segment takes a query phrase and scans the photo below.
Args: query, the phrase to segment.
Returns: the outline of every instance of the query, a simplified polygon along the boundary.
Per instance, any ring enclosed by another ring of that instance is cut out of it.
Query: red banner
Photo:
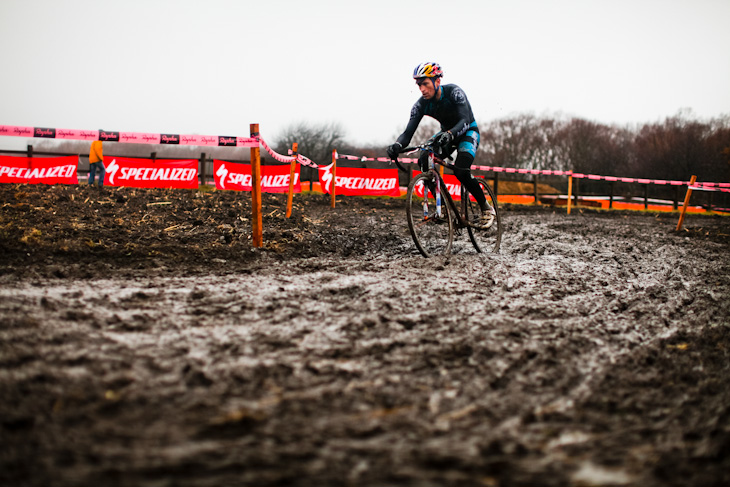
[[[338,167],[336,170],[336,194],[342,195],[392,196],[396,197],[400,196],[400,192],[398,182],[398,169],[375,169]],[[332,164],[323,168],[319,168],[319,176],[323,192],[330,193],[332,181]]]
[[[143,187],[160,188],[177,188],[194,189],[198,188],[198,160],[159,160],[117,157],[105,157],[106,174],[104,184],[111,186]]]
[[[77,172],[78,156],[70,156],[47,158],[34,158],[10,156],[0,156],[0,183],[59,184],[78,184]]]
[[[214,160],[214,171],[216,188],[223,190],[252,191],[252,185],[251,164],[234,163],[218,160]],[[265,165],[261,167],[261,191],[268,193],[288,193],[290,180],[290,165]],[[301,193],[300,172],[300,166],[298,163],[295,170],[293,191],[297,193]]]
[[[453,175],[449,174],[444,174],[443,178],[449,193],[454,201],[460,201],[461,188],[461,184],[457,178]],[[423,196],[422,186],[416,189],[417,196]],[[414,171],[413,174],[414,177],[420,173],[420,171]]]

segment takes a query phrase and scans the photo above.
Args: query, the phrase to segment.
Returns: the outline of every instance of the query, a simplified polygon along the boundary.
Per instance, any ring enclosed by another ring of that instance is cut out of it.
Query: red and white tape
[[[710,191],[712,192],[717,191],[722,192],[726,192],[730,193],[730,188],[726,187],[726,183],[696,183],[695,185],[689,186],[689,189],[703,191]]]
[[[255,148],[262,145],[276,161],[290,163],[293,158],[278,154],[272,150],[260,136],[250,137],[169,134],[160,134],[98,130],[84,130],[0,125],[0,136],[12,136],[30,138],[46,138],[89,141],[99,140],[107,142],[178,145]],[[297,154],[297,161],[302,164],[317,168],[317,164],[302,154]]]
[[[294,160],[294,156],[285,156],[280,154],[276,152],[266,143],[264,139],[259,136],[258,139],[261,145],[273,158],[279,162],[286,163],[290,163]],[[305,156],[301,154],[297,154],[297,162],[304,165],[312,167],[316,169],[320,167],[315,163]]]
[[[145,144],[186,145],[202,146],[231,147],[258,147],[258,139],[253,137],[219,136],[168,134],[160,134],[98,130],[84,130],[0,125],[0,136],[11,136],[31,138],[44,138],[91,141],[98,140],[109,142]]]
[[[614,182],[648,184],[682,186],[689,185],[689,181],[665,180],[634,178],[619,177],[580,173],[569,171],[528,169],[493,166],[472,166],[472,170],[477,170],[495,172],[502,172],[508,174],[525,174],[536,175],[569,176],[580,179],[603,180],[610,182]],[[701,190],[730,192],[730,183],[698,182],[691,188]],[[337,154],[338,159],[367,162],[367,161],[390,162],[389,158],[380,157],[376,158],[368,157],[360,157],[351,155]],[[400,162],[416,164],[419,160],[411,158],[398,158]]]

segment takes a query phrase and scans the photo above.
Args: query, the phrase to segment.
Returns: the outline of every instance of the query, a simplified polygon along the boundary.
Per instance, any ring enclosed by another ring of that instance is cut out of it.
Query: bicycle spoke
[[[450,252],[453,235],[453,229],[450,211],[442,193],[441,216],[438,215],[436,199],[428,188],[433,176],[425,173],[415,177],[410,184],[406,198],[407,204],[407,216],[409,229],[418,250],[426,257],[446,254]]]
[[[495,216],[492,225],[486,229],[478,228],[471,226],[467,227],[467,231],[469,239],[476,250],[483,253],[498,252],[501,242],[502,225],[500,213],[496,198],[492,190],[483,178],[476,178],[482,188],[488,203],[494,210]],[[472,196],[465,190],[462,191],[462,209],[465,210],[467,221],[472,222],[479,218],[481,212],[479,206]]]

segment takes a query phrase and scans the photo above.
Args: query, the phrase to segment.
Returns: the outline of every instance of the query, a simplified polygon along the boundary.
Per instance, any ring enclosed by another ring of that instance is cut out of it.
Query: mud
[[[296,195],[292,219],[284,218],[285,197],[264,194],[264,249],[251,248],[250,195],[230,192],[199,192],[7,185],[0,188],[0,485],[25,486],[443,486],[730,485],[730,218],[690,216],[682,232],[674,232],[677,215],[605,213],[525,207],[504,208],[505,231],[500,255],[475,255],[465,242],[450,259],[422,259],[408,237],[402,200],[341,198],[333,211],[323,195]]]

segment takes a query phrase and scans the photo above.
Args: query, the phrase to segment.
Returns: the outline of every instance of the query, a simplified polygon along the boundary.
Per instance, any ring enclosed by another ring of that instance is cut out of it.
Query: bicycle
[[[464,229],[477,252],[498,252],[501,243],[502,225],[497,199],[491,188],[482,177],[475,178],[479,183],[489,204],[495,211],[493,223],[487,228],[482,228],[471,222],[477,221],[481,213],[479,206],[465,187],[461,186],[460,203],[458,208],[451,196],[437,166],[453,169],[454,165],[447,162],[436,153],[431,141],[424,144],[403,148],[399,153],[428,152],[428,170],[417,175],[410,182],[406,196],[406,211],[409,230],[416,246],[424,257],[451,254],[455,232],[459,237]],[[393,160],[401,171],[409,172],[397,158]]]

